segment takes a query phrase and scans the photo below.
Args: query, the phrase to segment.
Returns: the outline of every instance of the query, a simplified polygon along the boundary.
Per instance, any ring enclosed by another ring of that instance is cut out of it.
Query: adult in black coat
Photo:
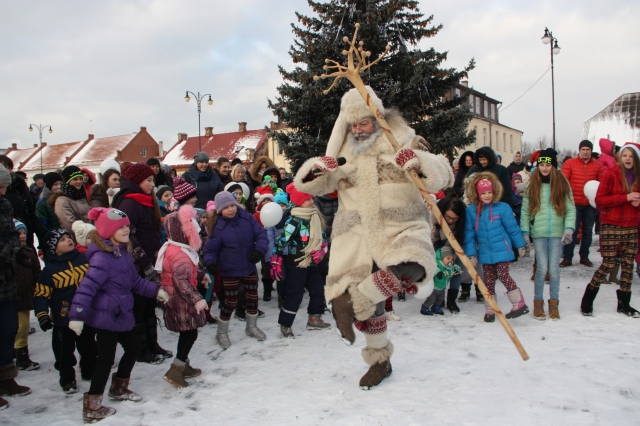
[[[485,146],[480,148],[475,152],[474,159],[474,166],[469,170],[469,174],[480,172],[491,172],[499,179],[503,187],[503,193],[500,201],[512,206],[513,201],[512,196],[511,180],[509,172],[504,166],[496,163],[496,157],[493,149]]]
[[[464,180],[468,173],[468,172],[474,164],[474,155],[473,151],[466,151],[460,156],[459,163],[459,168],[455,179],[453,188],[454,192],[457,197],[462,198],[465,189],[464,184]]]
[[[516,151],[513,156],[513,160],[507,168],[507,169],[512,177],[513,175],[514,174],[519,173],[524,169],[526,164],[523,160],[522,162],[522,156],[521,151]]]
[[[165,173],[160,162],[157,158],[150,158],[146,164],[151,167],[155,175],[154,180],[155,187],[158,188],[162,186],[168,186],[173,193],[174,188],[173,183],[173,179]]]
[[[196,200],[195,208],[206,209],[207,201],[213,201],[217,193],[224,191],[224,184],[213,170],[209,164],[209,156],[204,152],[199,152],[194,157],[194,162],[186,172],[182,176],[185,181],[196,187]]]

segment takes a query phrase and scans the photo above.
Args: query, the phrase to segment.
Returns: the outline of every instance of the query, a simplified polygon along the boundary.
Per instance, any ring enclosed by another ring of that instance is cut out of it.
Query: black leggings
[[[97,334],[98,356],[96,366],[91,381],[89,394],[96,394],[103,395],[115,357],[117,344],[120,343],[124,349],[124,353],[119,362],[117,371],[115,374],[118,378],[125,379],[129,378],[140,351],[140,341],[135,331],[119,332],[97,329]]]
[[[193,345],[197,339],[198,335],[198,330],[196,329],[180,332],[178,341],[176,358],[184,362],[188,359],[188,355]]]

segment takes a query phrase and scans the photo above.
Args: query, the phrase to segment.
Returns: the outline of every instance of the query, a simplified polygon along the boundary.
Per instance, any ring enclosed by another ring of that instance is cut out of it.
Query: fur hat
[[[264,200],[269,199],[274,200],[274,194],[272,189],[270,186],[266,185],[267,186],[261,186],[256,189],[256,193],[254,195],[257,201],[257,205],[260,205]]]
[[[96,230],[96,226],[77,220],[72,225],[72,229],[75,234],[77,243],[81,246],[85,247],[89,246],[87,240],[89,233]]]
[[[194,159],[194,163],[198,163],[205,162],[209,163],[209,157],[207,153],[205,152],[199,152],[195,154]]]
[[[152,169],[147,165],[143,163],[137,163],[127,167],[124,171],[124,178],[135,183],[139,185],[146,179],[155,175]]]
[[[100,207],[91,209],[88,214],[88,218],[94,222],[97,231],[101,238],[109,240],[117,230],[126,225],[130,225],[129,219],[125,213],[115,208],[104,208]]]
[[[58,182],[63,182],[63,176],[56,172],[50,172],[45,175],[44,179],[45,185],[49,190],[52,190],[53,185]]]
[[[14,218],[13,220],[16,232],[17,231],[21,230],[19,229],[25,229],[23,230],[27,231],[27,229],[26,225],[22,222]]]
[[[289,183],[286,188],[286,191],[289,195],[292,202],[299,208],[306,200],[313,199],[313,195],[306,193],[300,191],[296,188],[294,183]]]
[[[174,189],[173,193],[175,199],[181,203],[196,195],[197,190],[194,186],[187,182],[179,175],[174,181]]]
[[[0,164],[0,184],[7,184],[7,185],[11,184],[11,176],[9,172],[4,166]]]
[[[582,140],[579,145],[579,149],[581,149],[584,147],[586,147],[592,150],[593,150],[593,144],[591,141],[587,140]]]
[[[541,161],[541,159],[545,159],[544,163],[545,162],[549,163],[555,168],[559,167],[558,166],[557,157],[557,152],[552,148],[547,148],[543,150],[539,153],[538,160],[538,165]],[[550,160],[545,160],[548,159]]]
[[[65,235],[69,236],[71,239],[71,235],[64,229],[59,228],[57,229],[52,229],[47,232],[44,237],[44,241],[45,253],[46,256],[56,256],[56,249],[57,245],[61,238]]]
[[[478,195],[482,195],[484,193],[488,191],[493,191],[493,186],[492,182],[486,179],[482,179],[477,182],[476,187],[476,188]]]
[[[215,195],[215,204],[216,210],[220,213],[226,208],[233,205],[237,205],[235,198],[230,192],[222,191]]]
[[[200,226],[197,222],[197,214],[195,209],[189,205],[182,205],[178,211],[168,214],[164,219],[164,225],[167,238],[175,242],[189,245],[195,250],[199,250],[201,246],[202,242],[199,234],[200,230]]]
[[[76,166],[72,165],[65,167],[62,172],[63,183],[65,184],[69,184],[71,180],[72,180],[79,177],[83,179],[83,175],[81,169]]]
[[[169,186],[165,185],[161,185],[161,186],[157,188],[156,195],[157,199],[160,200],[165,192],[170,191],[168,192],[173,192]]]

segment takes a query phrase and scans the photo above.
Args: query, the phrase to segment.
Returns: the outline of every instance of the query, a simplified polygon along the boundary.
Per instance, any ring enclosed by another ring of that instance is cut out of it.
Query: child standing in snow
[[[207,303],[197,290],[198,276],[205,277],[205,282],[209,285],[209,280],[203,270],[198,270],[199,257],[198,252],[202,242],[199,234],[200,226],[196,221],[197,215],[193,207],[189,205],[179,207],[179,211],[170,214],[165,217],[165,227],[167,235],[167,241],[160,250],[155,268],[162,276],[162,287],[170,296],[169,302],[165,304],[164,317],[166,326],[169,330],[180,333],[176,355],[171,367],[164,376],[165,380],[179,388],[189,386],[185,379],[196,377],[201,374],[201,370],[191,367],[188,355],[198,336],[198,328],[204,326],[206,320],[204,311],[208,309]]]
[[[284,191],[280,190],[275,195],[274,200],[281,208],[283,212],[283,219],[281,219],[280,223],[274,226],[265,228],[266,229],[269,241],[269,248],[264,258],[269,266],[269,277],[270,275],[270,259],[275,247],[276,243],[280,237],[285,223],[290,215],[290,203],[288,195]],[[284,284],[283,280],[276,281],[276,287],[278,298],[278,309],[282,309],[282,303],[284,299]]]
[[[518,248],[520,256],[524,255],[525,242],[509,205],[499,201],[503,191],[502,184],[492,172],[481,172],[474,175],[470,181],[465,193],[471,204],[466,210],[464,244],[464,250],[474,265],[478,263],[482,264],[485,277],[485,283],[491,296],[495,301],[495,285],[497,278],[504,284],[508,291],[507,295],[513,306],[512,310],[506,314],[506,318],[516,318],[529,312],[521,291],[511,277],[509,273],[509,264],[514,258],[512,247]],[[495,315],[487,300],[485,300],[486,313],[484,319],[486,323],[495,321]]]
[[[129,219],[125,213],[117,209],[93,208],[88,215],[98,229],[91,234],[91,243],[86,255],[89,263],[89,267],[73,299],[69,313],[69,326],[79,337],[91,329],[96,333],[98,346],[98,356],[89,391],[83,396],[83,418],[86,423],[95,422],[115,413],[115,409],[102,406],[102,398],[114,360],[118,343],[122,345],[124,353],[118,364],[117,372],[112,375],[112,382],[108,394],[111,399],[120,400],[141,401],[141,397],[128,389],[131,372],[140,351],[140,340],[134,329],[135,321],[133,313],[133,293],[149,298],[157,298],[166,304],[169,300],[168,294],[153,282],[144,279],[138,274],[131,253],[131,245],[129,241],[130,225]]]
[[[305,287],[309,293],[310,301],[307,309],[308,315],[307,330],[318,330],[330,328],[330,324],[325,323],[322,319],[325,304],[324,289],[324,280],[317,265],[322,261],[328,249],[324,232],[324,220],[315,206],[312,195],[298,191],[292,183],[287,186],[287,192],[296,207],[291,210],[291,216],[285,224],[283,232],[277,241],[271,261],[271,275],[274,280],[282,280],[284,271],[285,292],[284,299],[278,321],[281,327],[282,338],[294,338],[291,327],[303,298]],[[286,248],[289,254],[284,255]]]
[[[560,271],[558,259],[562,256],[562,245],[571,242],[574,229],[576,210],[570,185],[562,173],[557,170],[557,152],[551,148],[542,150],[538,159],[538,166],[532,174],[529,183],[522,206],[522,220],[520,226],[523,235],[526,242],[532,241],[535,249],[536,261],[534,307],[534,319],[545,320],[543,293],[544,289],[545,275],[549,273],[550,283],[549,317],[555,320],[560,319],[558,307],[560,280]]]
[[[424,315],[444,315],[441,306],[445,299],[445,290],[450,282],[452,277],[461,273],[462,269],[454,263],[456,259],[455,253],[449,244],[446,244],[436,251],[436,263],[439,271],[434,275],[434,290],[431,295],[427,297],[421,308],[420,313]]]

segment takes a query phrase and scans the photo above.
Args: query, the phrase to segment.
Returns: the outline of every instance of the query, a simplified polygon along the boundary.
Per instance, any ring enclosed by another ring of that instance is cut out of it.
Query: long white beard
[[[366,153],[369,149],[374,144],[378,137],[382,135],[382,129],[379,128],[368,136],[365,140],[358,140],[354,134],[350,133],[348,135],[347,143],[350,150],[353,155],[358,155]]]

